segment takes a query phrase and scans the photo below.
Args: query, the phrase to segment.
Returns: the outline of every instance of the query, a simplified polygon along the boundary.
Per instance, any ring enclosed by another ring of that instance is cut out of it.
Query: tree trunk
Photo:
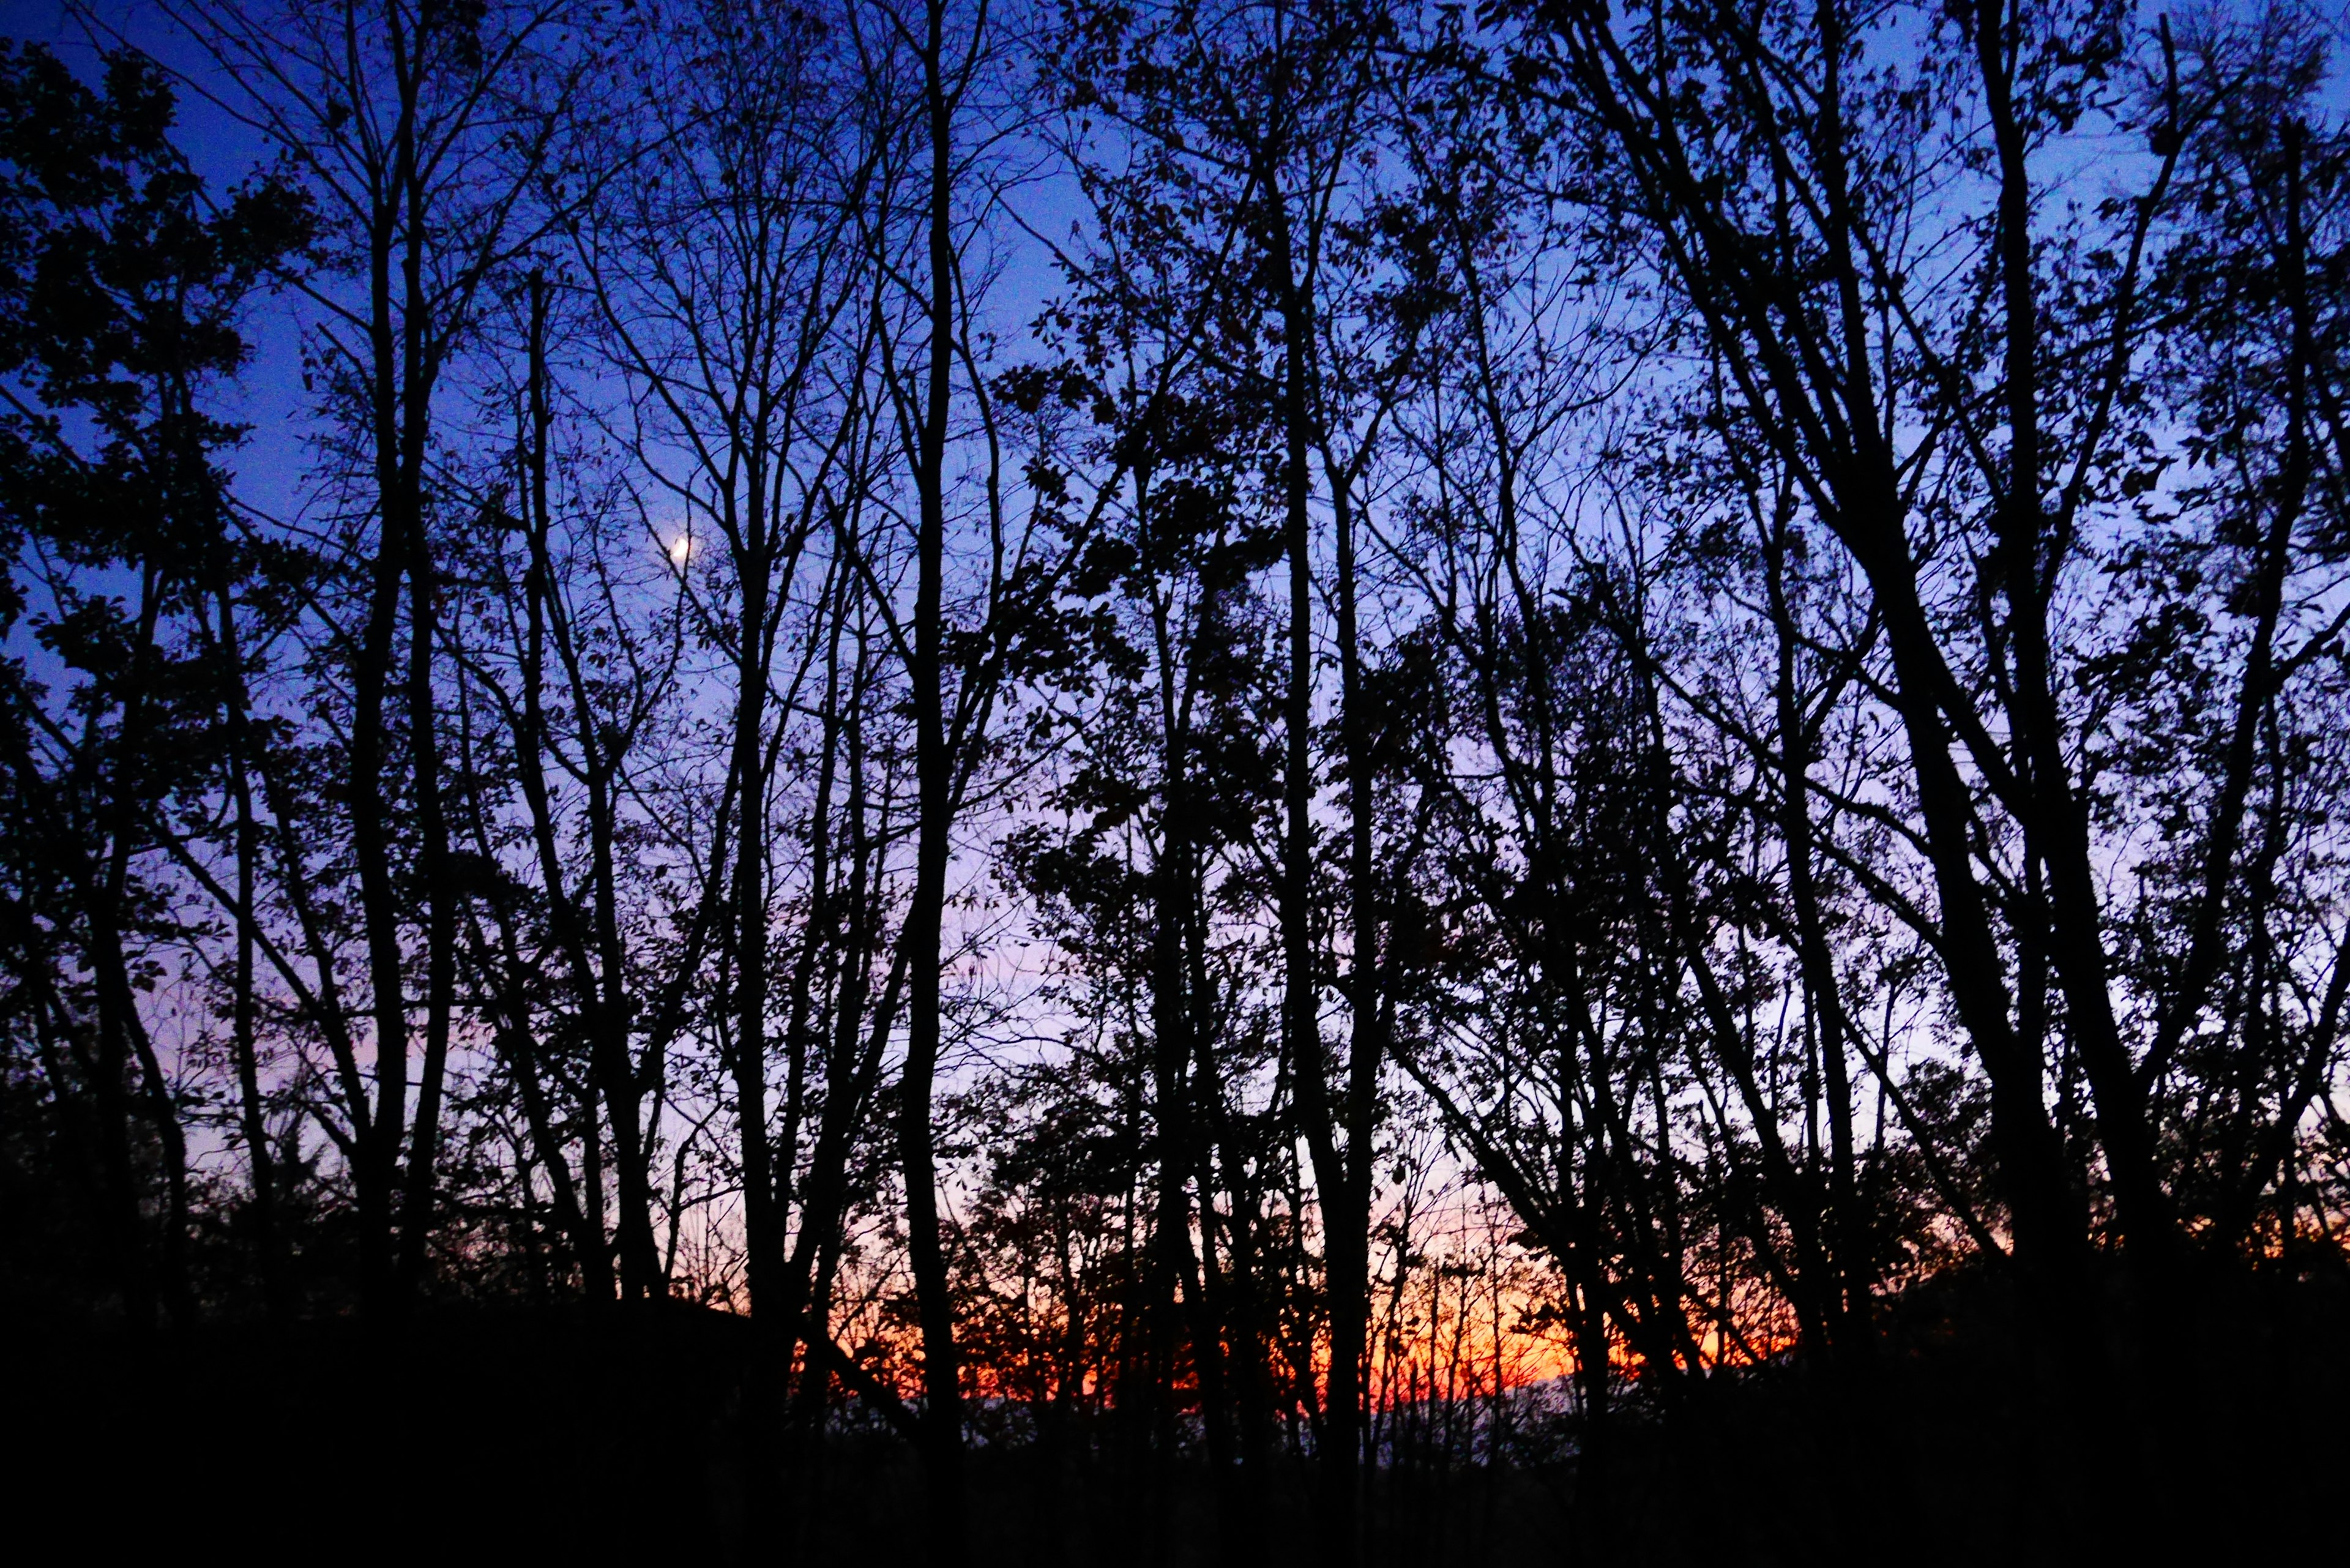
[[[906,1058],[902,1072],[899,1137],[906,1196],[910,1262],[918,1300],[923,1376],[922,1449],[928,1488],[928,1553],[941,1565],[960,1558],[963,1534],[960,1384],[953,1307],[940,1213],[931,1106],[942,1023],[942,923],[955,774],[945,728],[943,565],[946,497],[945,460],[954,348],[956,263],[951,225],[952,190],[952,102],[947,79],[944,0],[928,0],[920,56],[928,130],[928,362],[917,457],[917,594],[910,678],[915,716],[918,826],[915,881],[904,929],[909,998]]]

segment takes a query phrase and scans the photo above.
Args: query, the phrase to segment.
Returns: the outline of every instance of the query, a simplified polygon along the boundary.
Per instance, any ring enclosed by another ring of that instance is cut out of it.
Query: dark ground
[[[16,1457],[5,1466],[5,1541],[72,1542],[82,1559],[563,1563],[896,1563],[913,1559],[921,1513],[919,1471],[887,1435],[843,1437],[775,1496],[800,1551],[744,1552],[738,1380],[747,1346],[742,1321],[683,1309],[638,1315],[521,1309],[421,1309],[396,1334],[347,1320],[217,1325],[140,1343],[78,1324],[19,1323],[11,1333],[5,1399]],[[2020,1397],[1994,1288],[1962,1281],[1903,1304],[1866,1382],[1836,1388],[1789,1368],[1708,1389],[1700,1405],[1627,1412],[1599,1473],[1579,1478],[1569,1456],[1500,1469],[1404,1469],[1373,1480],[1367,1558],[1374,1564],[1555,1563],[2329,1563],[2350,1561],[2350,1377],[2345,1377],[2344,1292],[2303,1286],[2228,1306],[2226,1339],[2161,1397],[2059,1405]],[[1314,1563],[1316,1539],[1296,1469],[1271,1477],[1250,1546],[1218,1546],[1205,1480],[1191,1469],[1138,1470],[1105,1440],[1082,1460],[1001,1446],[972,1454],[971,1563],[1155,1568],[1235,1561]]]

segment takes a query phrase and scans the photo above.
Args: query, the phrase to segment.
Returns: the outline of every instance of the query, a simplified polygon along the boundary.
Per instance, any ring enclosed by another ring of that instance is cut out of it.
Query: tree
[[[286,563],[250,545],[236,525],[219,460],[242,432],[207,410],[207,392],[247,355],[237,324],[246,301],[308,238],[308,209],[286,184],[261,180],[208,213],[202,184],[171,140],[174,98],[153,62],[128,49],[107,56],[102,88],[89,88],[37,46],[0,55],[0,164],[6,180],[0,243],[0,373],[11,378],[0,447],[11,572],[5,618],[28,617],[39,665],[20,656],[7,666],[5,770],[11,811],[7,950],[16,1025],[29,1033],[65,1143],[89,1162],[83,1179],[102,1212],[113,1283],[129,1321],[149,1325],[159,1300],[182,1323],[193,1310],[187,1264],[191,1178],[182,1093],[153,1042],[149,1002],[176,923],[161,866],[186,837],[217,842],[223,828],[203,805],[223,771],[244,766],[233,733],[243,673],[217,641]],[[247,935],[236,984],[239,1113],[265,1267],[274,1255],[272,1140],[256,1081]],[[237,825],[234,854],[250,864],[250,832]]]
[[[321,311],[310,348],[325,376],[350,485],[346,544],[363,566],[359,580],[335,585],[328,647],[350,681],[345,811],[364,925],[372,1084],[364,1083],[328,947],[311,942],[309,992],[328,1013],[316,1026],[334,1043],[342,1103],[328,1129],[344,1148],[357,1197],[369,1300],[387,1311],[424,1270],[454,1013],[459,909],[436,672],[442,611],[432,532],[442,501],[428,480],[443,389],[495,276],[556,219],[530,199],[548,175],[556,115],[585,62],[565,47],[563,6],[419,7],[393,5],[192,5],[173,13],[239,88],[230,109],[285,155],[314,204],[329,265],[308,290]],[[422,1056],[411,1064],[411,935],[421,940]],[[403,898],[409,845],[395,843],[395,803],[417,813],[412,874],[421,907]],[[279,868],[293,882],[314,876],[296,856]]]

